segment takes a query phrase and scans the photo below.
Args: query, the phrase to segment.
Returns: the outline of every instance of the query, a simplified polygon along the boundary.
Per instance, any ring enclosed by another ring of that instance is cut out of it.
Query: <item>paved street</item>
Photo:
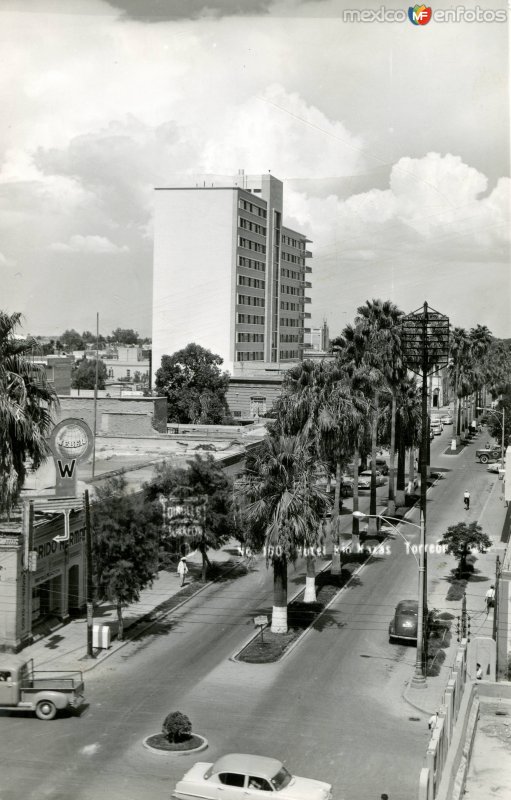
[[[215,584],[85,676],[89,707],[81,718],[61,718],[46,724],[30,716],[0,715],[1,800],[122,800],[135,800],[145,795],[154,800],[169,798],[175,781],[195,760],[213,760],[224,752],[241,751],[273,755],[284,760],[292,771],[332,782],[336,800],[367,800],[387,791],[391,800],[409,800],[415,796],[428,736],[427,715],[409,706],[401,697],[414,666],[415,648],[388,644],[388,622],[398,599],[417,596],[417,563],[398,536],[389,538],[391,553],[374,557],[293,652],[277,665],[246,665],[228,660],[252,631],[252,616],[271,607],[271,575],[261,560],[254,571],[239,579]],[[501,503],[497,478],[474,462],[474,442],[458,456],[441,455],[450,442],[450,428],[432,442],[432,467],[447,471],[428,495],[428,541],[437,541],[448,525],[466,516],[495,527]],[[157,755],[142,748],[142,738],[159,731],[164,715],[173,710],[181,710],[192,719],[194,730],[209,738],[209,749],[198,757]],[[460,605],[445,602],[450,561],[445,555],[429,558],[430,590],[437,608],[455,610]],[[486,631],[480,593],[467,593],[480,630]],[[488,553],[475,564],[482,582],[489,578],[494,555]],[[468,483],[473,501],[469,513],[462,508],[462,494]],[[418,541],[418,529],[404,525],[402,530],[412,544]],[[290,590],[303,579],[290,570]],[[382,500],[387,488],[378,490]]]

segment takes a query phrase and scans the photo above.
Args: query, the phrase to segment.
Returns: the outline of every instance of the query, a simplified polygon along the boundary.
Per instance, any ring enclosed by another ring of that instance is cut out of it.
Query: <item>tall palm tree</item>
[[[394,460],[395,436],[396,392],[406,370],[402,353],[399,323],[403,313],[395,304],[388,300],[384,301],[378,299],[367,302],[358,308],[353,327],[348,324],[342,334],[347,346],[347,352],[355,364],[359,367],[363,364],[373,370],[374,378],[372,397],[371,460],[370,528],[374,527],[377,508],[376,501],[376,464],[378,424],[380,409],[380,395],[382,391],[389,391],[392,397],[391,424],[391,462],[389,472],[390,502],[394,505]]]
[[[319,526],[328,505],[327,495],[317,486],[316,477],[317,462],[314,449],[307,440],[299,436],[285,436],[276,434],[267,436],[253,456],[248,458],[244,475],[245,483],[243,490],[247,500],[244,512],[250,527],[251,545],[258,549],[264,544],[267,560],[273,566],[274,580],[274,598],[271,630],[277,633],[287,633],[287,563],[296,557],[297,548],[301,546],[308,548],[316,543]]]
[[[453,422],[453,428],[455,435],[457,445],[459,445],[461,433],[461,424],[460,401],[462,397],[463,385],[469,365],[470,353],[470,342],[468,334],[466,330],[456,326],[451,332],[450,343],[450,358],[449,369],[450,381],[453,388],[454,401]]]
[[[19,338],[14,334],[21,321],[21,314],[0,311],[0,511],[8,514],[19,497],[26,473],[26,462],[30,459],[35,470],[50,453],[46,438],[53,424],[52,411],[58,404],[58,398],[54,390],[47,382],[44,366],[30,360],[31,351],[36,345],[35,340]]]

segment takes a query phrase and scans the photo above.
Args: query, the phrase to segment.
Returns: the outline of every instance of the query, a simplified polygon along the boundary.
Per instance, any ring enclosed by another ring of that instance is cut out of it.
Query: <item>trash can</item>
[[[109,626],[95,625],[93,627],[93,648],[98,649],[109,649],[111,642],[111,632]]]

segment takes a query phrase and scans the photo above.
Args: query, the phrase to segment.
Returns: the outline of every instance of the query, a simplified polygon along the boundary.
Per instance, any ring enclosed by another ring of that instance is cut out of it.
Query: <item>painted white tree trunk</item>
[[[316,596],[315,577],[306,577],[306,581],[304,597],[304,603],[311,603],[316,601]]]
[[[274,633],[287,633],[288,628],[287,621],[287,606],[281,607],[273,606],[272,613],[272,618],[271,631]]]

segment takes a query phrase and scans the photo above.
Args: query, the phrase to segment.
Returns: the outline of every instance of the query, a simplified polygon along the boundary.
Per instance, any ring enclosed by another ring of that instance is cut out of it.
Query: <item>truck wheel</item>
[[[486,455],[481,455],[480,458],[480,462],[484,464],[488,463],[489,459],[490,458]]]
[[[37,717],[42,720],[52,720],[56,715],[57,711],[56,707],[54,703],[48,700],[42,700],[37,703],[35,711]]]

